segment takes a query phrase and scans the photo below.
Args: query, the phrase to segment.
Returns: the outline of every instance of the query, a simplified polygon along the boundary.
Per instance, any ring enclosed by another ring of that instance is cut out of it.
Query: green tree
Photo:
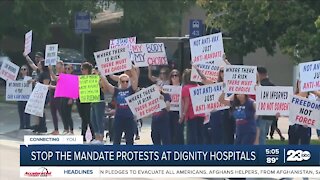
[[[45,0],[2,0],[0,3],[0,10],[1,14],[0,23],[0,40],[6,36],[17,37],[21,37],[26,32],[33,29],[33,34],[37,37],[37,41],[41,41],[51,37],[50,26],[53,24],[58,24],[65,28],[66,33],[73,31],[74,27],[74,16],[75,12],[80,11],[86,11],[90,12],[94,15],[96,13],[100,10],[98,5],[96,4],[102,1],[100,0],[61,0],[57,1]]]
[[[189,9],[190,5],[194,4],[195,1],[191,0],[170,0],[172,1],[164,0],[119,0],[115,1],[119,7],[123,9],[124,13],[124,16],[121,22],[122,27],[124,30],[127,36],[137,36],[139,40],[148,41],[153,41],[155,36],[170,36],[174,34],[179,34],[180,24],[181,26],[182,17],[184,12]]]
[[[265,48],[269,55],[273,55],[277,44],[282,52],[289,55],[298,62],[303,59],[315,59],[320,57],[320,20],[319,16],[320,12],[320,1],[308,0],[248,0],[240,0],[236,1],[226,0],[221,1],[207,0],[197,0],[197,3],[207,11],[208,18],[206,22],[208,26],[218,28],[233,39],[225,43],[227,53],[236,53],[242,57],[251,52],[253,52],[258,48]],[[300,58],[294,58],[297,57],[295,52],[299,52]]]

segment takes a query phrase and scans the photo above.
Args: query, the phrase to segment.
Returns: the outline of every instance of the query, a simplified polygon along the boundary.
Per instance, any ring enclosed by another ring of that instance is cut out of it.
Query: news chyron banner
[[[303,146],[305,145],[295,146],[286,145],[254,146],[219,145],[211,146],[207,145],[199,146],[157,146],[147,145],[125,146],[97,145],[85,145],[70,144],[66,145],[20,145],[20,177],[48,177],[67,178],[71,177],[94,178],[161,178],[165,177],[172,178],[185,178],[189,177],[208,178],[233,178],[237,177],[252,178],[264,178],[271,177],[275,178],[304,177],[309,177],[311,178],[320,177],[319,161],[320,157],[320,146],[313,145]]]

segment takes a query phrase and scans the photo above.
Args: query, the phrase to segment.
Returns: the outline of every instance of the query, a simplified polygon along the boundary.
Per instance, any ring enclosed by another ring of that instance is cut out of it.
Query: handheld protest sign
[[[132,61],[136,67],[147,67],[149,65],[146,58],[146,48],[145,44],[133,44],[135,45],[131,45],[131,51],[129,51],[129,56]]]
[[[57,65],[56,64],[58,57],[57,52],[58,54],[58,44],[48,44],[50,45],[46,45],[45,58],[45,66],[53,65]]]
[[[146,43],[142,44],[136,44],[131,46],[132,49],[129,53],[130,58],[134,63],[136,67],[146,67],[150,65],[164,65],[168,64],[165,48],[163,43]]]
[[[301,63],[299,64],[300,80],[301,82],[300,87],[300,91],[302,92],[315,91],[320,90],[320,61],[312,61],[314,62]]]
[[[32,83],[28,83],[27,81],[15,81],[10,80],[6,81],[6,101],[28,101],[29,98],[32,92]]]
[[[137,119],[141,119],[142,118],[150,115],[156,112],[158,112],[162,109],[166,107],[164,100],[160,99],[160,93],[156,85],[153,85],[149,87],[144,89],[143,89],[136,93],[125,98],[126,101],[133,114],[135,115]]]
[[[320,129],[320,103],[319,101],[315,101],[309,100],[306,98],[301,97],[297,96],[292,96],[290,106],[290,112],[289,121],[294,124],[298,124],[306,126],[317,129]]]
[[[25,112],[26,113],[40,117],[43,117],[44,111],[44,106],[48,90],[48,86],[40,83],[37,83],[31,94],[29,99],[27,102],[24,113]]]
[[[59,79],[56,86],[54,97],[62,97],[76,99],[79,97],[79,79],[77,75],[67,74],[60,74],[59,77]]]
[[[130,37],[126,38],[112,39],[111,39],[109,43],[109,49],[113,49],[122,47],[126,47],[130,49],[128,50],[131,50],[131,45],[137,44],[136,43],[136,37]]]
[[[80,101],[81,103],[96,102],[100,102],[100,88],[99,83],[100,77],[97,75],[82,75],[80,76],[79,77],[79,87]]]
[[[265,115],[274,116],[278,113],[283,116],[288,116],[289,114],[289,109],[291,98],[293,94],[293,87],[283,86],[258,86],[256,89],[256,115]]]
[[[196,38],[190,39],[191,58],[192,64],[195,64],[201,62],[219,61],[223,61],[224,48],[223,45],[222,33],[215,33],[217,34],[213,34]]]
[[[146,52],[146,60],[149,65],[166,65],[168,64],[167,55],[166,57],[166,52],[165,48],[164,43],[148,43],[144,44]]]
[[[209,80],[214,81],[212,82],[217,82],[218,80],[219,74],[219,70],[226,65],[224,61],[215,61],[208,63],[206,62],[202,62],[195,64],[199,69],[204,76]],[[202,79],[195,68],[192,65],[191,76],[191,81],[198,82],[202,82]]]
[[[182,87],[180,86],[164,85],[163,88],[163,92],[169,94],[171,98],[170,107],[170,111],[180,111],[181,107],[180,108],[181,102],[181,95]]]
[[[7,60],[5,60],[5,62],[4,60],[0,69],[0,77],[5,80],[7,81],[8,80],[16,80],[16,78],[19,72],[20,67],[13,63]]]
[[[27,55],[31,52],[32,46],[32,30],[30,31],[25,34],[25,39],[24,50],[24,54]]]
[[[239,94],[254,94],[256,93],[255,88],[257,80],[257,67],[255,66],[232,65],[227,65],[224,70],[224,83],[226,84],[225,91],[226,93]]]
[[[101,74],[106,76],[107,75],[125,71],[131,69],[132,67],[132,63],[129,57],[129,52],[127,47],[119,47],[121,48],[110,49],[97,52],[94,52],[94,56],[99,70]]]
[[[223,83],[217,83],[213,84],[201,86],[190,88],[190,94],[194,113],[197,114],[208,113],[214,110],[220,110],[227,109],[230,107],[224,105],[219,102],[219,98],[220,96],[223,92]]]

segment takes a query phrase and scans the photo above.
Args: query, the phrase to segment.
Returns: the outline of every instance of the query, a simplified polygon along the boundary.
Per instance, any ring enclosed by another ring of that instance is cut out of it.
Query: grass
[[[288,145],[288,140],[283,141],[279,140],[272,139],[274,140],[267,140],[266,144],[269,145]],[[312,139],[310,143],[310,145],[320,145],[320,140]]]

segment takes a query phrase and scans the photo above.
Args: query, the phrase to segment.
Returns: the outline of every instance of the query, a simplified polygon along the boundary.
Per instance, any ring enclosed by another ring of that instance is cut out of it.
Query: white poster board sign
[[[225,61],[214,61],[210,63],[202,62],[196,64],[196,65],[198,68],[207,79],[212,81],[217,83],[219,74],[220,69],[226,65],[224,62]],[[195,68],[193,67],[192,66],[191,75],[191,81],[198,82],[202,82],[202,79]]]
[[[255,66],[232,65],[227,65],[225,68],[224,73],[224,82],[226,85],[225,91],[226,93],[237,94],[256,94],[255,88],[257,80],[257,67]]]
[[[201,86],[190,88],[190,94],[194,113],[197,114],[208,113],[214,110],[219,110],[228,109],[229,107],[224,105],[219,102],[219,98],[220,96],[223,92],[223,83],[217,83],[213,84]]]
[[[136,44],[136,37],[130,37],[126,38],[121,38],[115,39],[111,39],[109,43],[109,49],[119,48],[122,47],[126,47],[130,49],[131,49],[130,45]]]
[[[97,52],[94,52],[94,56],[99,70],[102,75],[107,75],[125,71],[126,70],[128,70],[132,68],[132,63],[130,59],[129,60],[129,55],[128,48],[126,47],[119,47],[121,48],[110,49]]]
[[[25,39],[24,50],[24,54],[27,55],[31,52],[32,46],[32,30],[30,31],[25,34]]]
[[[222,61],[223,59],[224,48],[223,45],[222,33],[215,33],[217,34],[213,34],[196,38],[190,39],[191,57],[192,64],[198,63],[201,62],[218,61]]]
[[[289,121],[294,124],[298,124],[306,126],[317,129],[320,129],[320,101],[315,101],[309,100],[306,98],[301,97],[297,96],[292,96],[290,107],[290,112]]]
[[[300,88],[301,92],[315,91],[320,90],[320,61],[312,61],[314,62],[301,63],[299,64],[300,80],[301,81]]]
[[[170,111],[180,111],[181,99],[182,86],[165,85],[163,87],[163,92],[164,92],[170,95],[171,99],[170,107]]]
[[[53,65],[57,65],[56,64],[58,57],[58,44],[48,44],[50,45],[46,45],[45,58],[45,66]]]
[[[257,86],[256,90],[256,115],[265,115],[274,116],[278,113],[283,116],[289,116],[289,108],[291,100],[291,98],[293,94],[293,87],[285,86]]]
[[[142,118],[150,115],[154,113],[154,112],[158,112],[162,109],[166,107],[166,105],[163,99],[160,99],[160,93],[156,85],[153,85],[149,87],[144,89],[130,96],[125,98],[126,101],[133,114],[135,115],[137,119],[141,119]]]
[[[146,67],[150,65],[164,65],[168,64],[165,48],[163,43],[146,43],[142,44],[136,44],[131,46],[131,51],[129,52],[130,58],[134,63],[136,67]]]
[[[25,112],[26,113],[34,115],[39,117],[43,117],[44,110],[44,106],[48,90],[48,86],[40,83],[37,83],[34,89],[31,94],[29,99],[26,105]]]
[[[32,83],[28,83],[27,81],[15,81],[9,80],[7,81],[6,82],[6,101],[28,101],[29,98],[31,93],[32,93]]]
[[[16,78],[19,72],[20,67],[13,63],[7,60],[5,60],[5,62],[4,60],[0,69],[0,77],[5,80],[16,80]]]

